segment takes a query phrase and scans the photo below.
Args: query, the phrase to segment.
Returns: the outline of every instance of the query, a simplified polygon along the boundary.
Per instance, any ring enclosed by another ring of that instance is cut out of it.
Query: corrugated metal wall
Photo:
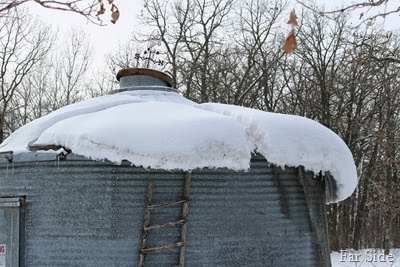
[[[319,266],[314,249],[313,236],[311,231],[309,218],[303,190],[297,178],[297,169],[280,170],[269,167],[265,160],[253,159],[250,172],[228,172],[220,170],[194,172],[192,178],[192,190],[190,206],[190,220],[187,252],[188,256],[188,262],[202,262],[190,264],[187,266]],[[205,248],[208,253],[199,252]]]
[[[148,170],[127,165],[117,166],[112,164],[83,160],[15,162],[8,163],[4,159],[0,165],[0,196],[15,196],[26,195],[25,242],[26,266],[137,266],[147,185],[151,180],[155,184],[153,204],[161,203],[182,198],[184,173]],[[185,266],[319,266],[316,250],[315,235],[312,231],[303,189],[297,178],[297,169],[282,169],[269,167],[264,159],[257,157],[252,160],[251,170],[247,172],[236,172],[224,169],[193,171],[192,176]],[[162,245],[180,241],[180,226],[152,231],[148,238],[148,247]],[[174,249],[167,251],[147,254],[146,266],[172,266],[178,263],[179,249]],[[150,225],[178,220],[181,214],[181,205],[162,209],[152,210]]]

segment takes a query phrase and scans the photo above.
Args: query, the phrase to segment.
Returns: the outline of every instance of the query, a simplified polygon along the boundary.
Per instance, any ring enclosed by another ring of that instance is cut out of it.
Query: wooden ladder
[[[142,233],[141,244],[139,252],[139,260],[138,267],[144,267],[146,255],[152,252],[157,252],[174,248],[180,248],[179,261],[177,267],[184,267],[187,224],[189,205],[190,182],[191,180],[191,172],[185,172],[184,183],[183,198],[179,200],[169,202],[161,204],[154,205],[152,202],[154,186],[154,182],[149,182],[147,187],[146,200],[146,207],[144,213],[144,219]],[[149,231],[158,229],[166,227],[172,227],[177,225],[181,225],[180,242],[168,244],[163,246],[147,248],[147,238]],[[150,226],[150,220],[151,210],[159,208],[163,208],[167,207],[182,204],[182,212],[181,219],[176,221],[159,224]]]

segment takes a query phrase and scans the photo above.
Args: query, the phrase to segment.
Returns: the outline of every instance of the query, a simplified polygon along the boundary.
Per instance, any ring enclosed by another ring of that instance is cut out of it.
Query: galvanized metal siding
[[[0,195],[27,195],[26,215],[26,266],[136,266],[141,232],[145,194],[147,183],[151,178],[156,184],[155,201],[162,201],[180,196],[183,174],[168,172],[147,171],[142,169],[129,166],[115,166],[111,164],[88,161],[52,161],[48,162],[15,163],[10,165],[4,164],[0,171]],[[165,212],[154,218],[158,220],[167,219],[175,214]]]
[[[161,203],[182,198],[184,173],[180,172],[152,171],[127,165],[117,166],[107,163],[80,160],[76,161],[58,161],[0,164],[0,196],[26,195],[26,266],[137,266],[146,190],[149,180],[155,183],[153,204]],[[264,159],[257,158],[252,161],[251,172],[235,172],[226,169],[194,171],[192,176],[185,266],[318,266],[315,250],[315,236],[312,232],[303,190],[297,178],[297,169],[282,170],[270,168]],[[179,226],[151,232],[148,239],[148,247],[157,246],[179,241]],[[146,266],[172,266],[178,263],[178,248],[173,250],[149,254],[146,259]],[[181,205],[152,211],[150,225],[178,220],[181,214]]]
[[[252,161],[251,170],[247,172],[236,172],[224,170],[206,170],[193,172],[190,205],[190,218],[188,227],[187,266],[319,266],[317,256],[315,252],[315,236],[311,231],[310,222],[303,189],[297,178],[297,170],[292,168],[285,170],[271,168],[265,160],[259,158]]]

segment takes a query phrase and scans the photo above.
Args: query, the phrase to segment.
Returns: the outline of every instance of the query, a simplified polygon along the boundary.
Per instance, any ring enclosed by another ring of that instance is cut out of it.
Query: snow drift
[[[302,117],[265,112],[237,106],[210,103],[204,104],[197,104],[186,99],[177,93],[151,90],[137,90],[103,96],[67,106],[29,123],[16,131],[0,145],[0,151],[14,151],[14,153],[28,151],[28,144],[43,145],[59,145],[71,149],[74,153],[96,160],[108,160],[118,164],[123,160],[127,160],[136,166],[168,170],[180,169],[185,170],[200,168],[227,168],[235,170],[248,170],[252,153],[260,153],[271,163],[284,168],[302,166],[315,173],[328,172],[333,176],[336,186],[336,195],[332,200],[336,202],[344,199],[351,195],[357,184],[357,174],[352,155],[345,143],[332,131],[316,122]]]

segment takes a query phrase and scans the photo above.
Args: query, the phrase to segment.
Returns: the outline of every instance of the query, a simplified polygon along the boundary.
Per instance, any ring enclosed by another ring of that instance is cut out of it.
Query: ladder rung
[[[184,246],[184,243],[182,242],[176,242],[178,243],[173,243],[166,245],[158,247],[148,248],[144,249],[140,249],[140,253],[143,254],[149,253],[152,252],[156,252],[166,250],[173,248],[180,248]]]
[[[186,223],[187,222],[183,219],[180,220],[172,222],[167,222],[169,223],[155,225],[147,227],[144,228],[145,231],[156,229],[162,228],[165,227],[174,226]]]
[[[187,200],[183,199],[181,200],[173,201],[161,204],[154,205],[150,205],[146,207],[149,209],[162,208],[171,206],[176,205],[187,202]]]

